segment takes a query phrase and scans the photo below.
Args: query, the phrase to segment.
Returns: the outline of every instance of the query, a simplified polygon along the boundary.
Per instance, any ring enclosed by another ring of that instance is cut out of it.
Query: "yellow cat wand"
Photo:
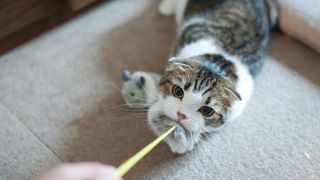
[[[146,146],[130,158],[123,163],[117,168],[116,173],[121,177],[123,176],[136,164],[156,146],[172,132],[176,127],[175,125],[168,130],[152,142]]]

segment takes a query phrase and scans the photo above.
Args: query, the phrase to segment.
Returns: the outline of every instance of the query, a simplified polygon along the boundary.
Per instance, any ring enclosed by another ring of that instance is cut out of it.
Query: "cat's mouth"
[[[165,126],[167,126],[166,128],[168,129],[174,125],[178,127],[177,128],[176,127],[175,132],[180,132],[182,131],[187,132],[189,131],[181,122],[177,121],[174,120],[167,116],[168,115],[163,114],[162,116],[161,114],[159,118]]]
[[[194,132],[181,123],[174,120],[169,117],[164,113],[159,113],[158,115],[151,119],[151,123],[152,122],[155,131],[156,131],[158,135],[164,133],[174,125],[177,127],[175,129],[167,138],[178,143],[182,144],[187,142],[190,138],[194,137]]]

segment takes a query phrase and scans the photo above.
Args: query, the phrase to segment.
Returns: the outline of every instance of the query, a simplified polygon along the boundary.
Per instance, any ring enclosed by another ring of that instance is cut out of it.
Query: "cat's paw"
[[[176,0],[162,0],[159,5],[158,10],[158,12],[162,15],[166,16],[170,16],[174,14],[175,8]]]
[[[170,148],[170,150],[174,153],[180,154],[184,154],[188,152],[193,150],[194,146],[194,144],[192,143],[188,145],[184,145],[173,141],[172,142],[168,142],[168,144]]]
[[[181,154],[186,154],[184,153],[188,152],[188,148],[187,147],[175,145],[176,146],[170,146],[171,151],[174,153]]]

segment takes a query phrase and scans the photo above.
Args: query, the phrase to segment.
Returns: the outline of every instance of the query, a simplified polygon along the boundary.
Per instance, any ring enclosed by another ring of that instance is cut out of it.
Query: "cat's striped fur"
[[[165,14],[175,14],[178,26],[177,31],[177,37],[171,59],[159,86],[159,97],[157,102],[149,108],[148,119],[150,124],[155,133],[160,134],[166,130],[174,122],[178,128],[166,141],[173,152],[182,153],[193,149],[194,145],[200,140],[201,134],[217,130],[239,115],[245,106],[253,89],[253,77],[257,75],[262,66],[268,43],[271,30],[275,23],[277,8],[276,2],[271,0],[164,0],[160,6],[160,10]],[[182,89],[177,92],[183,91],[183,97],[176,98],[174,90],[178,87]],[[214,113],[207,117],[202,110],[203,106],[207,110],[212,108]],[[178,120],[182,113],[186,119]]]
[[[263,62],[263,57],[266,51],[268,43],[270,31],[276,20],[269,18],[269,6],[266,5],[268,1],[260,0],[189,0],[186,8],[184,21],[185,23],[180,28],[177,42],[175,43],[174,54],[177,55],[184,46],[201,39],[214,38],[215,42],[220,47],[229,54],[241,57],[242,62],[247,65],[252,75],[256,75],[261,69]]]

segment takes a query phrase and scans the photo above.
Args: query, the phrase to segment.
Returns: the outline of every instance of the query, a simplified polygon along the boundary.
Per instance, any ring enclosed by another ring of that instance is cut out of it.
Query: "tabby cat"
[[[177,27],[177,37],[174,45],[173,52],[159,85],[158,99],[148,110],[148,121],[152,129],[158,136],[174,124],[178,127],[166,141],[174,153],[185,153],[192,150],[200,140],[203,134],[217,131],[234,119],[241,113],[248,101],[253,90],[254,78],[261,69],[268,44],[271,29],[275,25],[278,14],[278,8],[276,0],[162,0],[158,9],[162,15],[175,15]]]

